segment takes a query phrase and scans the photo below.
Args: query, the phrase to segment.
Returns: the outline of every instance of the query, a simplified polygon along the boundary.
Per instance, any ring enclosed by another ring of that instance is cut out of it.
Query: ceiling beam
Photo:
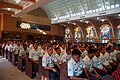
[[[34,3],[37,1],[35,0],[25,0],[23,1],[28,1]]]
[[[16,9],[23,10],[23,7],[18,5],[6,2],[0,1],[0,8],[15,8]]]
[[[14,14],[14,12],[1,9],[0,8],[0,13],[9,14]]]
[[[40,0],[30,6],[19,12],[16,12],[14,16],[14,17],[18,17],[31,11],[38,8],[43,6],[43,5],[52,1],[53,0]]]

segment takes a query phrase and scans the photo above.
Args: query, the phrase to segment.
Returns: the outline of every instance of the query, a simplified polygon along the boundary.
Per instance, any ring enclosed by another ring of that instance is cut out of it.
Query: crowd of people
[[[59,80],[60,78],[60,72],[61,68],[60,66],[61,64],[66,62],[67,64],[67,69],[68,75],[67,75],[69,79],[80,80],[101,80],[104,78],[110,78],[114,80],[120,80],[120,68],[119,70],[120,64],[120,46],[119,44],[109,43],[107,44],[109,45],[97,43],[78,43],[74,42],[70,43],[59,42],[41,41],[14,41],[10,40],[12,41],[5,41],[0,43],[0,49],[4,49],[6,52],[5,51],[6,58],[9,53],[14,53],[15,56],[18,56],[23,58],[24,60],[25,58],[27,53],[29,53],[29,59],[33,62],[35,63],[34,69],[36,74],[36,79],[38,79],[38,75],[39,75],[38,71],[38,67],[39,57],[42,57],[42,67],[47,70],[49,70],[49,72],[50,80]],[[109,80],[111,79],[106,79]]]

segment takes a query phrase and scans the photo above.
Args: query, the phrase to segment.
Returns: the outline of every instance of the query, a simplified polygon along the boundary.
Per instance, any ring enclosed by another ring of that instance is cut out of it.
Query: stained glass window
[[[94,38],[96,33],[95,31],[96,31],[94,27],[92,26],[88,26],[86,29],[86,38],[87,42],[94,42]]]
[[[72,34],[69,28],[67,27],[65,30],[65,40],[66,42],[70,41],[70,40],[72,36]]]
[[[82,31],[80,27],[76,27],[74,30],[74,38],[76,42],[80,42],[80,41],[82,37]]]
[[[100,29],[100,39],[102,43],[107,43],[109,41],[110,37],[111,37],[110,32],[111,27],[107,24],[105,24],[101,26]]]

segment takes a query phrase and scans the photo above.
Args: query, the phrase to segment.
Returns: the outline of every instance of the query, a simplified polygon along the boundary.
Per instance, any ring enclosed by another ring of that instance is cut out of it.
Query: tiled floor
[[[30,79],[29,77],[25,75],[25,72],[21,72],[21,71],[16,68],[18,67],[14,67],[11,63],[1,56],[0,57],[0,80],[33,80],[35,79]]]

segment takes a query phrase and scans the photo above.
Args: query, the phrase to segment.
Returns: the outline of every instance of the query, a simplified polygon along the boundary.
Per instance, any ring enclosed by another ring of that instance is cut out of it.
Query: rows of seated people
[[[6,54],[6,58],[9,59],[10,62],[12,62],[12,54],[15,56],[21,57],[24,61],[26,58],[26,54],[29,53],[29,57],[30,61],[34,62],[34,69],[36,80],[38,80],[40,75],[39,74],[43,72],[39,72],[39,65],[38,67],[39,61],[39,57],[43,58],[42,59],[42,68],[49,71],[49,80],[63,80],[62,78],[65,76],[69,77],[67,78],[73,80],[103,80],[101,79],[105,77],[107,78],[111,78],[107,80],[109,80],[113,78],[112,73],[118,68],[118,64],[116,60],[116,56],[119,52],[120,54],[120,45],[115,45],[117,44],[111,45],[107,45],[107,47],[100,44],[79,43],[70,43],[56,42],[52,42],[52,43],[48,41],[44,42],[43,41],[39,42],[23,41],[25,42],[17,41],[6,41],[1,44],[1,50],[3,49],[2,55],[5,56]],[[65,70],[67,70],[67,75],[63,75],[64,76],[60,77],[61,75],[60,73]],[[66,69],[61,68],[61,65],[64,63],[68,64],[67,65]],[[25,62],[23,62],[24,67],[25,69]],[[15,63],[16,64],[18,59],[17,58]],[[8,54],[9,56],[11,58],[8,58]],[[64,80],[68,80],[66,79],[64,79]]]

